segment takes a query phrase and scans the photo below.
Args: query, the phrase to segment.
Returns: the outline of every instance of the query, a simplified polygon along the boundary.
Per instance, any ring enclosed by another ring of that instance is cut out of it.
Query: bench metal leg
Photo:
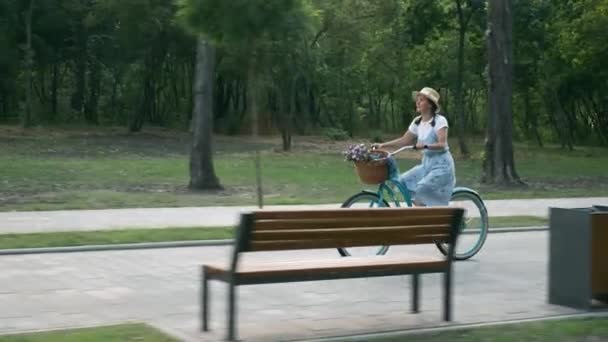
[[[452,317],[451,311],[452,309],[452,277],[451,270],[444,273],[444,321],[451,321]]]
[[[201,327],[202,331],[208,331],[209,307],[209,281],[206,267],[202,265],[201,274],[201,294],[200,298],[201,302],[200,301],[201,309]]]
[[[235,294],[236,288],[233,281],[228,282],[229,289],[228,287],[228,315],[227,338],[228,341],[236,341],[235,320],[236,322],[235,312],[235,308],[236,304],[235,299]]]
[[[412,312],[414,313],[418,313],[419,311],[419,287],[420,283],[419,274],[413,274],[412,277]]]

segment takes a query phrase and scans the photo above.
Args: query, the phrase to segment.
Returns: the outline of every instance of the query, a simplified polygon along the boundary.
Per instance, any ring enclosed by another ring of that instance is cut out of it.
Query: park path
[[[230,247],[196,247],[188,248],[0,256],[0,334],[15,333],[30,330],[106,324],[127,320],[147,322],[168,332],[185,341],[218,341],[224,337],[226,286],[213,282],[211,289],[211,333],[205,334],[198,332],[198,283],[201,263],[228,261]],[[421,313],[410,314],[410,278],[406,276],[246,286],[239,288],[239,336],[246,341],[283,341],[446,325],[441,321],[441,276],[424,274],[421,279]],[[548,231],[538,231],[491,235],[480,253],[472,260],[456,263],[454,277],[454,324],[490,322],[578,313],[573,309],[547,304],[547,281]],[[279,252],[282,260],[310,258],[339,258],[335,250]],[[388,252],[393,255],[413,253],[436,256],[438,252],[433,246],[394,247]],[[251,259],[277,260],[277,251],[246,256]]]
[[[64,231],[81,231],[126,228],[153,228],[207,226],[231,226],[237,223],[239,213],[256,208],[257,207],[241,207],[224,206],[218,207],[149,208],[96,210],[72,210],[28,212],[0,212],[0,233],[18,233]],[[595,197],[591,198],[562,198],[540,199],[504,200],[489,200],[485,201],[490,216],[539,216],[548,217],[549,207],[575,208],[596,205],[608,205],[608,197]],[[284,209],[295,210],[313,208],[339,208],[340,204],[323,204],[321,205],[292,205],[268,206],[264,209]]]

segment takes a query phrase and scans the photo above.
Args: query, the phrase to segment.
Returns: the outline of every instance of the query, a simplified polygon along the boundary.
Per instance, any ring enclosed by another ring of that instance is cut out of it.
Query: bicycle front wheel
[[[342,204],[341,208],[369,208],[388,207],[389,205],[385,200],[381,200],[377,194],[370,192],[364,192],[366,191],[353,195]],[[384,255],[390,246],[370,246],[368,247],[360,247],[338,248],[338,251],[341,256],[351,256],[360,257],[374,255]]]
[[[454,191],[449,206],[458,207],[465,209],[465,214],[458,238],[455,247],[455,253],[454,258],[457,260],[465,260],[470,258],[479,252],[483,246],[487,237],[489,226],[488,214],[485,205],[481,199],[475,192],[464,189]],[[437,246],[445,256],[448,252],[448,245],[443,243],[438,243]]]

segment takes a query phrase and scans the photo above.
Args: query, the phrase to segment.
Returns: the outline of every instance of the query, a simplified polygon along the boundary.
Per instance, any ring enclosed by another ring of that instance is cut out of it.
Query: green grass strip
[[[456,342],[510,342],[519,341],[552,342],[604,341],[608,340],[608,318],[580,318],[576,319],[502,325],[494,327],[488,327],[428,333],[416,335],[412,334],[391,337],[365,338],[365,341],[376,342],[399,342],[403,341],[414,342],[441,342],[445,341]]]
[[[0,249],[59,247],[123,244],[186,241],[232,239],[234,231],[232,227],[196,227],[174,228],[169,227],[154,229],[129,229],[86,231],[74,231],[39,233],[5,234],[0,235]],[[490,224],[492,228],[515,227],[542,226],[547,224],[547,218],[528,216],[515,216],[513,217],[490,217]]]
[[[144,324],[124,324],[111,326],[52,331],[0,336],[0,342],[102,342],[115,342],[134,341],[157,342],[177,342],[178,340],[164,334],[156,329]]]
[[[491,228],[521,227],[542,226],[548,226],[548,219],[544,217],[528,216],[506,216],[504,217],[489,217],[489,223]]]
[[[0,249],[55,247],[94,245],[128,244],[133,243],[184,241],[226,239],[233,239],[233,228],[223,227],[196,227],[194,228],[170,228],[148,229],[132,229],[97,231],[76,231],[41,233],[9,234],[0,235]]]

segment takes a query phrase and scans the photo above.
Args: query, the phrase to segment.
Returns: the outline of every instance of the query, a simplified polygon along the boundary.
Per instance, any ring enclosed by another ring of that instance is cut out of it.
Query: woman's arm
[[[404,146],[412,145],[417,137],[412,132],[408,130],[403,136],[394,140],[384,143],[378,145],[378,148],[382,149],[389,148],[396,149],[400,148]]]

